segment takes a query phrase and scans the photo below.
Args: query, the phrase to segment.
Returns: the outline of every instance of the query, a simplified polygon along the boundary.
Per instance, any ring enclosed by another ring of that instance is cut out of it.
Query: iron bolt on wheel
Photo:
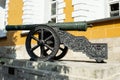
[[[26,42],[26,49],[28,53],[31,58],[37,60],[37,59],[46,60],[53,59],[53,58],[57,53],[59,49],[60,44],[60,40],[57,34],[54,30],[54,29],[48,26],[44,25],[43,26],[39,26],[34,28],[34,29],[30,31],[27,37]],[[44,54],[46,49],[47,49],[48,53],[49,52],[47,56],[42,55]],[[48,37],[44,37],[47,35],[48,35]]]

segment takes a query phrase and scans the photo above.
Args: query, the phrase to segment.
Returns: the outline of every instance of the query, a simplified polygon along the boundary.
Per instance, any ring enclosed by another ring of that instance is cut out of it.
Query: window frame
[[[109,5],[110,12],[109,13],[110,17],[115,17],[120,16],[120,5],[120,1],[112,1],[114,2],[110,2]],[[119,4],[118,9],[119,7],[119,10],[112,11],[111,9],[111,5],[116,4],[118,3]],[[117,13],[118,11],[118,15],[116,16],[113,14]]]
[[[55,22],[54,23],[57,23],[57,4],[58,6],[57,0],[53,0],[55,1],[51,0],[51,18],[51,22],[53,22],[52,19],[56,18],[55,19]],[[54,15],[52,15],[52,4],[56,4],[56,14]]]

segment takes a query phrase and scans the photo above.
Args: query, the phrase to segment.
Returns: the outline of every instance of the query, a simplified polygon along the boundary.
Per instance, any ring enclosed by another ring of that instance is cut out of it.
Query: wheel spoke
[[[53,48],[50,46],[46,44],[44,44],[46,47],[52,51],[53,51]]]
[[[50,50],[49,49],[48,47],[45,51],[44,49],[44,54],[42,55],[47,56],[50,55],[46,52]]]
[[[46,41],[52,38],[54,36],[51,35],[44,40]]]
[[[32,47],[30,51],[33,51],[39,47],[39,45],[34,46],[33,49]]]
[[[44,29],[41,29],[41,40],[45,39],[44,38]]]
[[[61,48],[59,48],[62,52],[64,49],[60,47]]]
[[[44,45],[40,46],[41,52],[40,57],[43,57],[44,55],[43,56],[44,52],[44,46],[42,46]]]
[[[44,51],[46,52],[50,49],[48,48]]]
[[[39,42],[39,39],[32,35],[31,37],[36,41]]]

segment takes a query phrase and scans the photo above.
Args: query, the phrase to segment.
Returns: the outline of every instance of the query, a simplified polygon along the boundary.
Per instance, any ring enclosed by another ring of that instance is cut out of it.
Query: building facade
[[[58,23],[59,22],[69,22],[86,21],[94,25],[92,26],[94,27],[88,29],[86,32],[74,31],[69,31],[69,33],[74,35],[77,36],[84,36],[86,37],[92,42],[108,43],[108,56],[109,60],[118,60],[120,61],[120,19],[119,14],[120,16],[120,1],[118,0],[5,0],[7,1],[0,0],[1,1],[0,4],[0,56],[3,57],[7,57],[19,59],[24,59],[29,58],[24,46],[26,37],[24,34],[28,32],[24,31],[5,31],[5,25],[20,25],[48,23],[50,21]],[[68,57],[65,58],[72,58],[76,59],[76,54],[70,50],[71,54],[68,54]],[[75,56],[70,56],[73,55]]]

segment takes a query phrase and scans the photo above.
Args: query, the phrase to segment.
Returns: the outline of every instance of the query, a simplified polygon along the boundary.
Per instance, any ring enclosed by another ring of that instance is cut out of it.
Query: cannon
[[[97,63],[98,62],[103,62],[103,60],[107,59],[107,52],[108,54],[107,48],[107,44],[105,43],[93,43],[89,42],[89,41],[86,37],[82,36],[75,36],[67,32],[67,31],[71,30],[86,31],[87,29],[87,27],[91,27],[91,24],[89,24],[86,22],[67,22],[65,23],[55,23],[39,24],[21,25],[7,25],[6,28],[7,31],[26,30],[30,30],[30,31],[27,36],[25,45],[28,53],[31,58],[31,60],[44,60],[42,61],[51,60],[58,60],[64,57],[69,49],[70,49],[76,52],[82,52],[86,54],[90,59],[95,59]],[[59,51],[59,55],[58,53]]]

